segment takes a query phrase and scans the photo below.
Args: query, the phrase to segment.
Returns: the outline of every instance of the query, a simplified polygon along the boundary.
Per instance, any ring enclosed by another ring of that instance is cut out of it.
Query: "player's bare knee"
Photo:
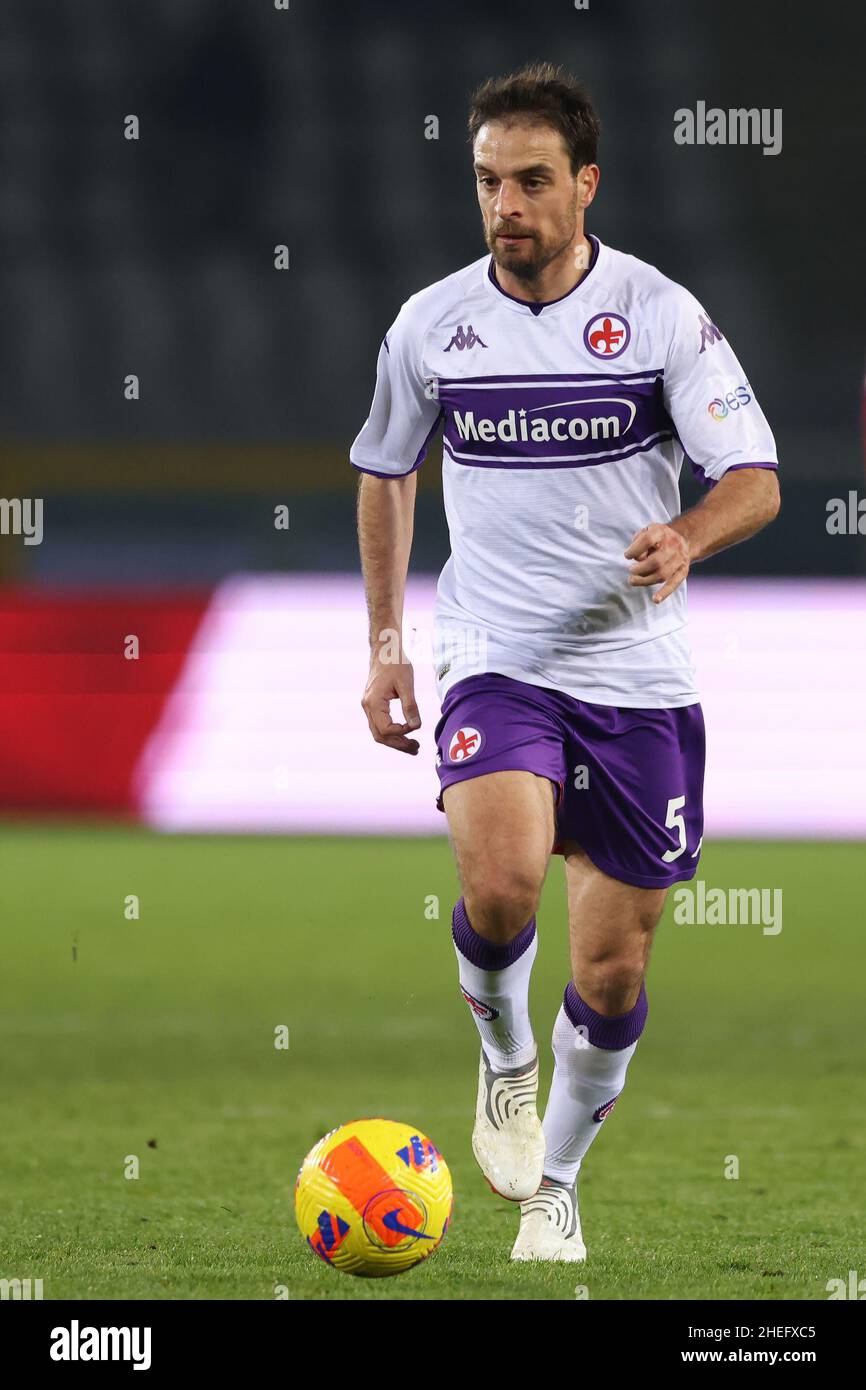
[[[644,975],[644,965],[642,959],[633,955],[580,963],[573,974],[573,982],[581,998],[595,1011],[606,1016],[614,1016],[626,1012],[634,1006]]]
[[[469,920],[479,934],[498,944],[507,944],[525,927],[537,909],[541,886],[531,875],[514,872],[497,875],[495,879],[482,878],[465,886],[464,899]]]

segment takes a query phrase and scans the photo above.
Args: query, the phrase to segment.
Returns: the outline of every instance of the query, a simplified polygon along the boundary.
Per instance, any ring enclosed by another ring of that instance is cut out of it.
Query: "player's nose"
[[[504,180],[500,185],[494,207],[498,217],[504,221],[514,218],[520,219],[524,215],[518,186],[509,184]]]

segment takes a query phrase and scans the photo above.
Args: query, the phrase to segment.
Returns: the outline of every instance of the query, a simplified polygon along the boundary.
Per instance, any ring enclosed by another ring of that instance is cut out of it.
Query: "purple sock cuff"
[[[565,988],[563,1004],[566,1014],[575,1027],[582,1026],[586,1028],[589,1042],[594,1046],[607,1050],[622,1050],[637,1041],[644,1028],[648,1012],[648,1004],[644,982],[638,998],[632,1009],[618,1016],[605,1016],[598,1013],[581,998],[572,981]]]
[[[535,916],[507,945],[497,945],[481,937],[474,929],[469,921],[462,896],[455,906],[452,918],[452,934],[455,945],[461,954],[472,964],[481,969],[492,971],[501,970],[515,963],[531,945],[536,933]]]

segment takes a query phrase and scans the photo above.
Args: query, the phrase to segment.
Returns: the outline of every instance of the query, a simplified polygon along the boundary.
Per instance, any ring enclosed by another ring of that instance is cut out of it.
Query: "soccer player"
[[[439,579],[434,635],[441,714],[435,730],[440,791],[461,884],[452,930],[461,988],[480,1035],[481,1051],[473,1152],[491,1187],[522,1206],[513,1260],[583,1260],[576,1182],[582,1160],[620,1094],[647,1017],[645,969],[668,886],[695,876],[701,848],[704,726],[688,643],[685,581],[691,565],[759,531],[780,508],[774,440],[755,394],[721,329],[689,292],[647,263],[602,243],[583,226],[598,186],[598,118],[582,86],[556,66],[540,63],[482,85],[470,101],[469,130],[487,254],[406,300],[381,345],[373,404],[349,456],[361,472],[357,519],[370,622],[371,665],[363,703],[374,740],[392,749],[416,755],[419,718],[410,663],[395,652],[412,538],[416,472],[442,424],[444,496],[452,553]],[[553,1030],[554,1074],[542,1124],[536,1109],[539,1062],[527,1005],[540,894],[552,852],[563,855],[567,885],[572,973]],[[681,513],[677,480],[685,455],[709,488],[699,505]],[[391,718],[391,701],[402,706],[402,723]]]

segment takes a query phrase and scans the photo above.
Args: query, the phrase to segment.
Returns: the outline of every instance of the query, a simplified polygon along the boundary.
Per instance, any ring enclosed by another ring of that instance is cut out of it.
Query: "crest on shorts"
[[[448,749],[448,761],[453,764],[465,761],[478,753],[483,745],[483,733],[478,729],[471,726],[463,726],[455,731],[449,742]]]

